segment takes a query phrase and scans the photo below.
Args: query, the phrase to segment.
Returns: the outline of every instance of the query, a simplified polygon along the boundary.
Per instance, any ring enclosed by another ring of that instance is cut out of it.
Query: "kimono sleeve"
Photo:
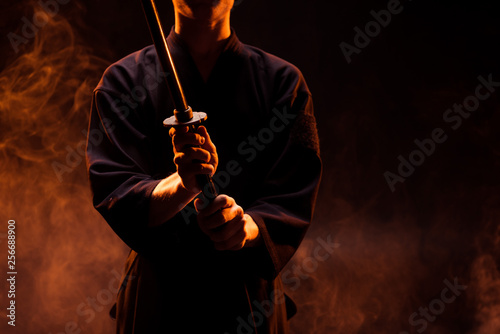
[[[322,163],[319,154],[319,143],[314,114],[312,98],[308,92],[300,92],[284,109],[276,108],[295,118],[289,130],[285,133],[284,144],[276,154],[276,158],[267,176],[260,187],[258,199],[244,211],[254,219],[258,226],[263,240],[259,255],[253,257],[253,268],[262,278],[271,279],[277,276],[293,255],[301,242],[312,219],[317,192],[321,176]]]
[[[152,177],[151,154],[151,145],[146,123],[139,110],[135,110],[126,106],[115,94],[96,88],[93,98],[89,126],[89,133],[87,145],[87,165],[90,184],[93,195],[93,205],[120,238],[129,246],[138,252],[144,252],[148,251],[147,241],[154,232],[147,226],[149,217],[149,201],[153,190],[160,181]],[[100,133],[103,138],[98,145],[92,140],[93,136]]]

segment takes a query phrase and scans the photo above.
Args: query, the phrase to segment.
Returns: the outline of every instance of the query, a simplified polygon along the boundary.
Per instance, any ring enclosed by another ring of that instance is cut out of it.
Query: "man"
[[[230,25],[230,14],[234,0],[174,0],[175,25],[167,39],[187,98],[193,110],[206,111],[209,119],[193,133],[184,128],[166,129],[161,122],[171,115],[174,108],[162,79],[160,65],[152,45],[119,61],[107,69],[95,90],[89,128],[105,132],[104,142],[98,146],[88,145],[87,154],[89,175],[94,205],[121,239],[131,247],[116,305],[117,333],[288,333],[287,321],[295,312],[293,302],[285,295],[279,274],[299,245],[311,220],[321,172],[318,141],[311,97],[301,73],[293,65],[253,47],[240,43]],[[200,174],[211,174],[220,194],[211,204],[199,199],[200,187],[195,178]]]

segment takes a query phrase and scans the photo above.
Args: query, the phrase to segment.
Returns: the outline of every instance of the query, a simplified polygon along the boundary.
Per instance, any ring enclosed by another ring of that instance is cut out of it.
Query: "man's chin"
[[[204,21],[211,22],[217,19],[220,14],[220,9],[217,8],[218,1],[213,1],[211,2],[201,2],[193,5],[191,8],[193,18],[200,21]]]
[[[220,1],[221,0],[192,0],[190,1],[186,1],[186,3],[193,11],[198,9],[207,8],[212,8],[212,10],[216,10],[214,9],[219,5]]]

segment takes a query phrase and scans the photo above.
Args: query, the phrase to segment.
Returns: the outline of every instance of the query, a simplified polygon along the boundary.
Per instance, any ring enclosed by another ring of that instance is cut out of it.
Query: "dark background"
[[[499,92],[492,93],[455,131],[443,119],[444,112],[473,94],[481,76],[500,82],[500,15],[495,1],[404,1],[403,10],[348,63],[339,48],[341,42],[353,44],[355,26],[362,28],[373,19],[369,11],[387,9],[387,1],[266,1],[243,0],[233,9],[232,24],[242,42],[254,45],[287,60],[301,69],[313,94],[324,168],[314,221],[299,251],[284,272],[295,280],[286,282],[287,291],[296,301],[300,310],[291,323],[293,333],[500,333],[500,274],[498,270],[500,246],[499,167]],[[104,69],[114,61],[151,43],[139,1],[72,1],[59,7],[54,17],[15,53],[7,36],[11,32],[21,35],[25,17],[32,23],[37,1],[2,2],[0,10],[1,47],[0,106],[0,214],[1,218],[0,247],[6,253],[7,219],[17,220],[17,325],[14,331],[1,319],[2,331],[26,333],[112,333],[113,323],[106,314],[111,306],[116,273],[121,273],[127,249],[92,208],[83,158],[77,151],[84,141],[91,93]],[[386,170],[397,174],[399,154],[406,158],[417,148],[413,140],[430,138],[434,128],[442,128],[448,138],[402,183],[397,183],[393,193],[384,178]],[[468,286],[452,303],[439,302],[446,281]],[[330,258],[318,262],[313,252],[321,243],[318,239],[331,240],[338,244]],[[165,25],[174,24],[169,2],[165,1]],[[6,289],[2,284],[0,314],[4,315],[7,306]],[[431,316],[409,317],[430,307]],[[3,259],[1,277],[7,272]],[[67,167],[61,175],[61,164]]]

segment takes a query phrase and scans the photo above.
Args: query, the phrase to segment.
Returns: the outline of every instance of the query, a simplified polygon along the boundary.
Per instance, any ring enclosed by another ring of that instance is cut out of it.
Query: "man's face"
[[[211,22],[217,21],[221,19],[229,13],[234,3],[234,0],[172,0],[175,10],[185,17],[196,20]]]

